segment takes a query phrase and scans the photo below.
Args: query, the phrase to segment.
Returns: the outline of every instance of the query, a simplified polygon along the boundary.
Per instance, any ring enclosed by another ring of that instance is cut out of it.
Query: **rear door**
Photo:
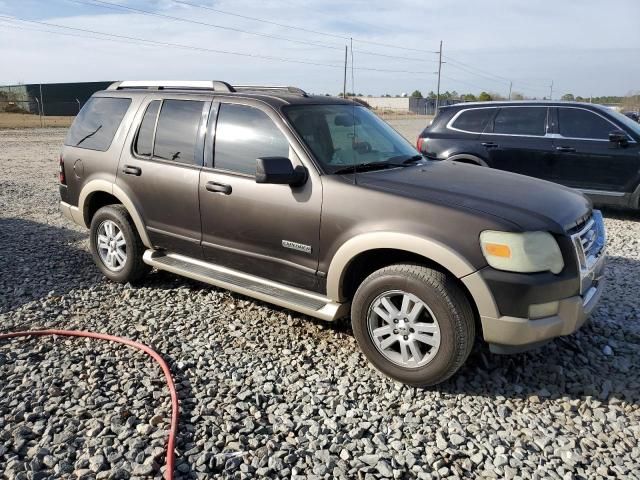
[[[203,162],[203,149],[207,118],[211,102],[198,96],[179,96],[172,98],[151,96],[146,99],[137,115],[136,128],[132,129],[121,157],[117,179],[117,183],[132,200],[143,218],[153,245],[187,255],[201,257],[200,239],[201,235],[198,194],[198,181]]]
[[[490,167],[548,180],[551,178],[551,168],[553,160],[553,139],[547,135],[548,121],[548,106],[502,106],[493,119],[489,127],[488,132],[480,136],[480,142],[485,149],[488,159],[487,163]]]
[[[213,106],[218,110],[215,134],[211,131],[207,141],[206,151],[207,163],[201,174],[199,190],[202,231],[202,245],[205,257],[211,262],[282,283],[317,291],[321,290],[316,274],[318,261],[322,184],[316,171],[308,167],[309,179],[304,185],[297,187],[273,184],[259,184],[255,182],[256,158],[272,156],[288,157],[294,165],[304,165],[300,156],[306,155],[280,117],[268,107],[257,101],[229,99]]]
[[[554,136],[555,158],[553,173],[553,181],[590,192],[622,194],[633,190],[638,177],[639,151],[638,144],[629,137],[629,145],[623,146],[609,142],[609,133],[615,130],[624,130],[610,120],[595,112],[581,107],[561,106],[556,109],[556,132]]]
[[[452,116],[445,126],[436,118],[433,133],[426,129],[424,135],[430,137],[420,146],[424,153],[429,157],[456,159],[458,155],[466,156],[471,155],[478,158],[486,163],[487,158],[487,150],[481,144],[486,140],[479,140],[486,131],[498,109],[494,107],[478,107],[460,110]],[[446,112],[439,115],[450,116]],[[430,154],[431,150],[435,154]]]

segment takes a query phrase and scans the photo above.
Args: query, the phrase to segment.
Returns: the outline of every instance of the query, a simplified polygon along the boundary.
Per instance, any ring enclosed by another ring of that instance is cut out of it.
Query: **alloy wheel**
[[[401,290],[394,290],[381,293],[371,304],[368,312],[367,323],[368,329],[371,339],[378,350],[386,359],[399,366],[406,368],[419,368],[429,363],[435,356],[440,346],[440,327],[435,316],[429,307],[415,295]]]
[[[99,226],[97,230],[96,239],[97,250],[101,260],[108,269],[115,272],[122,270],[124,268],[127,258],[127,247],[125,238],[123,233],[119,226],[111,220],[105,220]]]

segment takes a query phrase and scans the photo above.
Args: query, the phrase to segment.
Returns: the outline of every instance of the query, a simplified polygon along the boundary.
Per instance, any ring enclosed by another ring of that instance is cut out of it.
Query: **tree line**
[[[633,92],[625,96],[603,96],[585,97],[568,93],[561,96],[561,100],[566,101],[588,102],[600,104],[609,104],[622,105],[623,109],[634,110],[640,110],[640,93]],[[440,93],[440,100],[459,100],[467,102],[474,101],[492,101],[509,100],[505,96],[495,92],[491,92],[483,91],[478,94],[468,93],[460,93],[454,90]],[[536,97],[526,96],[519,92],[512,92],[511,96],[511,100],[547,100],[547,96],[541,97]],[[420,90],[414,90],[409,96],[413,98],[419,98],[436,99],[438,95],[433,91],[429,91],[425,97]],[[347,97],[365,97],[362,93],[347,92]],[[398,98],[406,95],[393,95],[386,93],[381,97],[394,97]],[[338,96],[343,97],[342,92]]]

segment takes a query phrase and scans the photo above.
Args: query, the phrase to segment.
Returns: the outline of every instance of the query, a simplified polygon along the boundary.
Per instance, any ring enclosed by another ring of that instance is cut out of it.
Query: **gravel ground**
[[[348,322],[328,324],[162,272],[152,273],[141,288],[105,282],[93,265],[87,250],[87,234],[62,219],[57,211],[56,159],[64,132],[54,129],[0,131],[0,331],[52,327],[90,330],[125,336],[151,345],[168,360],[177,384],[182,409],[177,451],[177,478],[424,478],[466,477],[509,478],[640,478],[640,378],[638,356],[640,344],[640,215],[606,211],[609,242],[608,288],[591,324],[576,334],[529,353],[507,357],[495,356],[478,347],[460,372],[445,384],[426,390],[400,386],[384,378],[368,366],[351,333]],[[159,368],[139,352],[97,341],[43,338],[0,342],[0,470],[5,478],[147,478],[162,475],[169,410],[168,394]]]

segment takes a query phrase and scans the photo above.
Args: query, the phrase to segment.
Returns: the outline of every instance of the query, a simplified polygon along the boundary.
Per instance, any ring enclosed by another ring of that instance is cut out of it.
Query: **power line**
[[[484,75],[507,82],[511,80],[508,78],[491,73],[465,63],[459,61],[449,56],[445,56],[446,60],[452,64],[456,64],[474,70],[483,74]]]
[[[135,37],[102,32],[74,27],[65,26],[57,24],[32,20],[28,20],[10,16],[0,15],[0,19],[43,25],[49,27],[58,28],[96,35],[100,35],[110,38],[90,37],[91,38],[102,40],[109,40],[113,38],[126,41],[141,42],[149,46],[159,46],[177,48],[221,54],[231,55],[302,64],[335,68],[343,68],[342,65],[308,61],[304,60],[264,55],[227,50],[214,49],[189,45],[158,41]],[[356,70],[389,73],[402,73],[422,75],[432,75],[434,72],[384,69],[369,67],[357,67]],[[61,34],[61,32],[49,31],[44,33],[57,34]]]
[[[187,5],[193,7],[211,11],[222,14],[255,21],[264,23],[284,28],[301,31],[307,33],[311,33],[340,39],[348,41],[350,38],[346,36],[324,32],[316,30],[293,26],[259,18],[249,16],[235,13],[203,5],[196,4],[191,2],[180,0],[172,0],[173,3]]]
[[[75,3],[90,6],[98,6],[104,8],[115,10],[126,10],[149,16],[153,16],[170,20],[188,23],[251,35],[305,45],[321,48],[336,50],[342,50],[342,45],[333,45],[277,35],[258,32],[222,25],[170,15],[160,13],[102,0],[69,0]],[[375,56],[415,62],[415,58],[407,57],[364,50],[356,50],[358,53]],[[218,10],[206,7],[209,10]]]
[[[486,71],[476,67],[452,58],[451,57],[447,57],[448,62],[454,67],[459,68],[473,74],[486,77],[488,79],[494,79],[506,82],[513,82],[515,84],[531,89],[547,89],[549,85],[534,85],[528,82],[523,81],[520,79],[512,79]]]
[[[484,88],[477,85],[476,84],[461,80],[442,74],[442,77],[447,79],[451,81],[470,86],[479,90],[488,92],[492,90],[490,89]]]
[[[447,63],[450,67],[456,68],[470,74],[475,75],[490,81],[496,82],[502,84],[508,83],[511,81],[509,80],[505,80],[494,78],[492,78],[483,74],[475,72],[472,70],[465,67],[463,67],[454,63],[450,60],[448,60]]]
[[[274,39],[323,48],[336,49],[342,50],[342,46],[325,44],[275,35],[245,30],[233,27],[209,23],[197,20],[183,18],[142,9],[101,0],[93,0],[89,1],[81,0],[69,0],[75,3],[91,6],[97,6],[114,10],[126,10],[138,13],[144,15],[157,17],[182,22],[194,24],[230,31]]]
[[[223,14],[251,20],[268,24],[275,25],[280,27],[337,38],[345,40],[353,40],[354,42],[404,50],[425,53],[425,49],[419,49],[403,46],[354,38],[300,27],[292,26],[255,17],[233,13],[228,11],[194,3],[183,0],[170,0],[174,3],[188,5],[194,7],[212,11]],[[359,50],[354,50],[355,52],[362,53],[372,53]],[[436,51],[430,51],[427,53],[439,53]]]

